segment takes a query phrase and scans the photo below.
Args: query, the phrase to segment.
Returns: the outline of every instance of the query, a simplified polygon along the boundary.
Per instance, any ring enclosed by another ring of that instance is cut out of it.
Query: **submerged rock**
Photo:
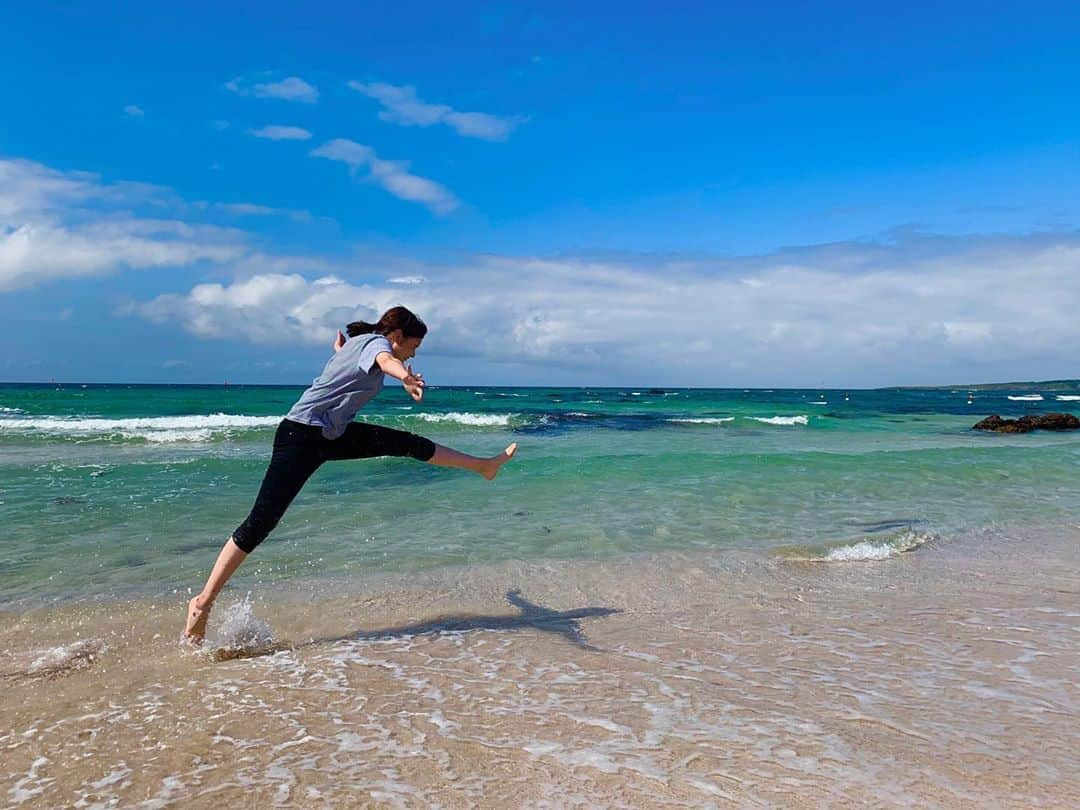
[[[1026,415],[1016,419],[1003,419],[996,413],[974,425],[972,429],[1009,433],[1026,433],[1037,429],[1046,430],[1067,430],[1080,429],[1080,419],[1071,414],[1055,413],[1036,415]]]

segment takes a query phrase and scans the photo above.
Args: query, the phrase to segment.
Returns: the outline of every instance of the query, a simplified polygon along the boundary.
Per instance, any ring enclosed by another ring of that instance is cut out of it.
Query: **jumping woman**
[[[516,451],[514,442],[496,456],[481,458],[457,452],[415,434],[352,420],[356,412],[382,389],[385,374],[399,380],[414,401],[423,400],[425,380],[405,362],[414,357],[427,331],[426,325],[405,307],[395,307],[385,312],[376,324],[356,322],[347,325],[348,340],[339,332],[333,357],[280,423],[275,435],[270,463],[251,512],[225,543],[201,592],[189,601],[184,638],[197,646],[203,642],[210,610],[217,595],[245,558],[269,535],[310,476],[326,461],[404,455],[435,465],[469,470],[491,480]]]

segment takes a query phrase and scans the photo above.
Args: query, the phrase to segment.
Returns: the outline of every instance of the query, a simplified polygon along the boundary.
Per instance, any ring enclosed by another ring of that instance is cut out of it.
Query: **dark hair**
[[[427,327],[422,320],[404,306],[396,306],[384,312],[377,323],[373,324],[363,321],[352,322],[347,325],[346,330],[349,337],[355,337],[362,334],[376,333],[386,335],[396,330],[401,330],[405,338],[424,338],[427,332]]]

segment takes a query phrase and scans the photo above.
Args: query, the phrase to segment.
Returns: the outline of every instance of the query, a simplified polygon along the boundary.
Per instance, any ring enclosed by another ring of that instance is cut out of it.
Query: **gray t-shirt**
[[[392,351],[392,346],[385,336],[378,334],[365,334],[350,339],[327,363],[322,373],[303,394],[285,417],[289,420],[304,424],[323,427],[322,434],[329,439],[341,437],[359,409],[382,389],[384,373],[375,362],[378,354]]]

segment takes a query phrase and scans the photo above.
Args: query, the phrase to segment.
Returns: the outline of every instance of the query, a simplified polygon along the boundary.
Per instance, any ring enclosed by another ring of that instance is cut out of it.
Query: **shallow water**
[[[987,435],[969,429],[982,416],[1080,408],[1076,386],[1042,391],[922,391],[700,391],[545,389],[434,389],[421,407],[387,390],[363,418],[419,432],[469,452],[492,453],[517,440],[520,453],[495,482],[394,458],[325,465],[310,482],[273,535],[240,570],[215,607],[206,649],[195,653],[177,644],[186,601],[258,490],[276,423],[300,391],[286,388],[0,386],[0,806],[361,806],[414,807],[1077,806],[1077,673],[1080,436],[1072,434]]]
[[[968,392],[943,390],[824,391],[456,388],[431,390],[421,406],[391,388],[361,413],[364,419],[419,432],[469,452],[490,454],[518,441],[519,455],[493,485],[466,474],[396,459],[327,463],[310,481],[270,539],[241,571],[237,582],[252,589],[319,575],[348,577],[373,571],[406,572],[525,559],[599,559],[643,551],[794,548],[800,553],[833,553],[836,546],[903,545],[912,531],[924,538],[972,530],[1000,520],[1044,524],[1080,514],[1080,491],[1073,474],[1080,459],[1080,434],[987,435],[969,430],[982,415],[1080,407],[1067,393],[1045,391],[1041,402],[1010,400],[1039,392],[1023,391]],[[142,386],[5,386],[0,387],[0,604],[15,608],[62,600],[166,595],[200,581],[213,555],[250,508],[264,471],[276,423],[300,389]]]
[[[47,608],[6,616],[0,638],[5,663],[2,796],[15,806],[77,806],[696,807],[761,806],[1068,807],[1080,802],[1077,669],[1079,529],[1070,525],[1034,530],[1012,526],[965,534],[880,561],[804,563],[753,551],[665,552],[600,561],[511,563],[346,581],[294,583],[294,588],[216,607],[207,651],[192,653],[175,643],[183,601]]]

